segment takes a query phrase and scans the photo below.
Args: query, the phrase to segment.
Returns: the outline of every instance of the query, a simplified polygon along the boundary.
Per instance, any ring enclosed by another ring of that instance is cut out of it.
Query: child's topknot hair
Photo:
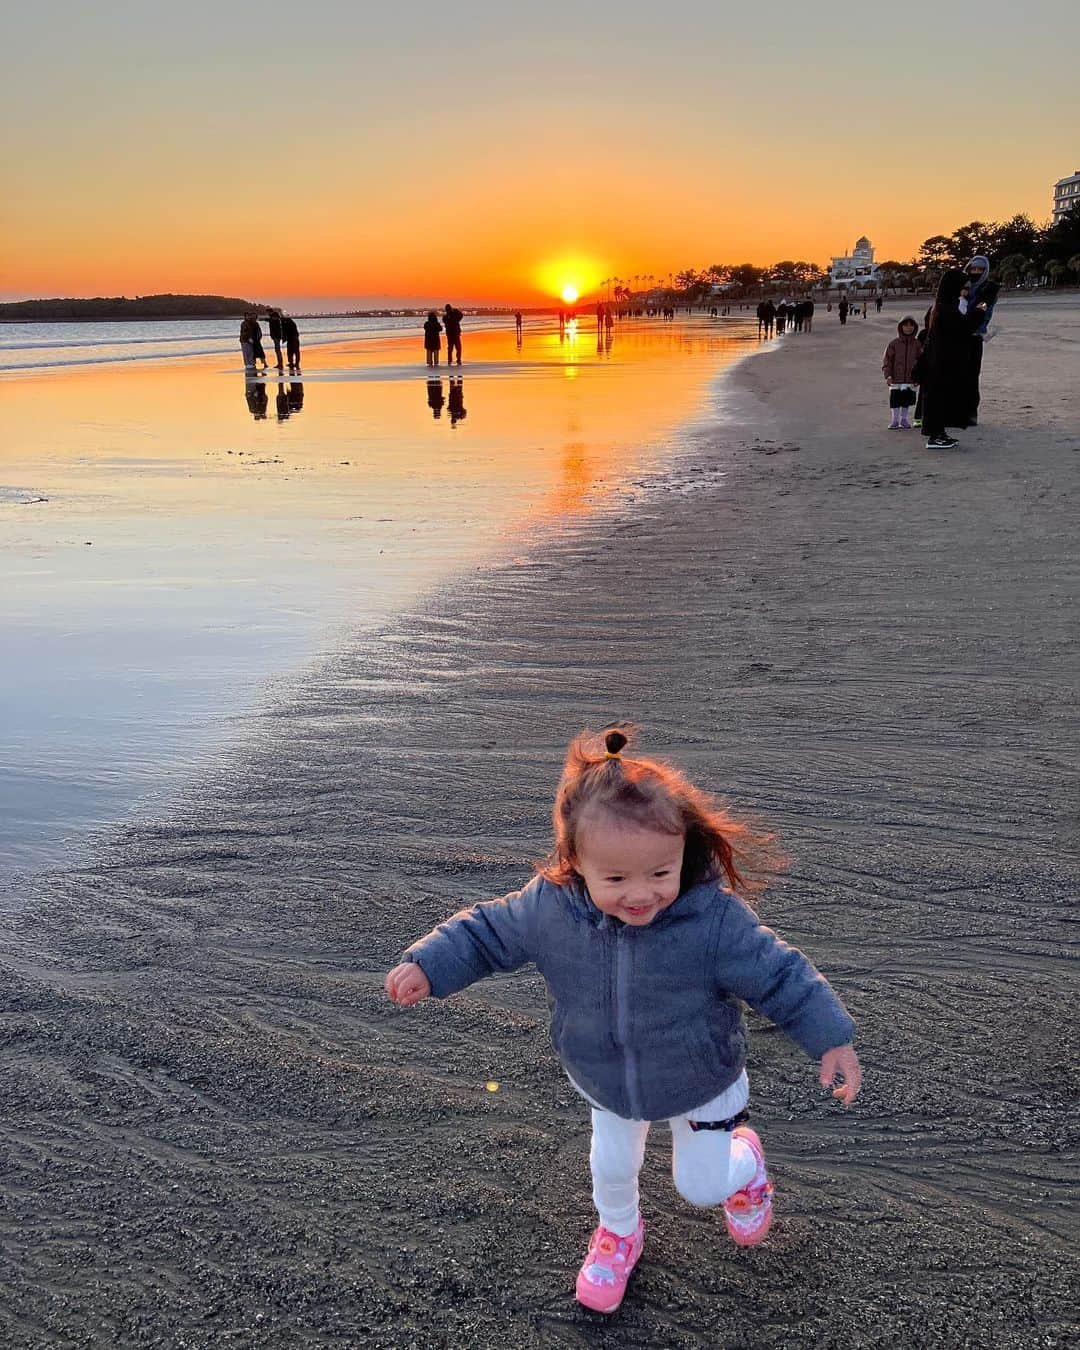
[[[718,880],[752,901],[787,864],[772,834],[748,819],[734,816],[719,801],[693,786],[677,768],[662,761],[624,756],[621,752],[633,742],[636,728],[626,722],[610,726],[598,735],[584,730],[570,744],[556,796],[553,815],[554,846],[539,868],[541,875],[560,885],[578,879],[577,858],[583,818],[603,812],[625,824],[686,837],[680,890],[705,881]]]

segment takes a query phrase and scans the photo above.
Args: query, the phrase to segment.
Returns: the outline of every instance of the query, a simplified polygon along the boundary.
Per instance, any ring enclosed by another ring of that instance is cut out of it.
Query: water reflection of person
[[[277,420],[280,422],[287,420],[291,413],[291,409],[285,384],[279,380],[277,387],[276,400],[276,410]]]
[[[427,403],[432,412],[433,420],[440,420],[445,400],[443,392],[443,386],[441,378],[428,378],[427,383]]]
[[[288,398],[290,409],[293,414],[299,413],[303,409],[304,403],[304,386],[303,382],[290,382],[288,389]]]
[[[452,427],[456,426],[458,422],[464,420],[467,414],[463,401],[463,382],[461,377],[455,377],[450,382],[448,405]]]
[[[255,420],[266,420],[268,405],[268,397],[265,380],[245,379],[245,396],[248,408]]]

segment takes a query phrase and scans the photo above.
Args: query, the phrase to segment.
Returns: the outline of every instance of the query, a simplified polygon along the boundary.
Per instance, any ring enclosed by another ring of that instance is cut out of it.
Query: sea
[[[0,373],[124,362],[143,362],[182,357],[232,355],[238,352],[238,318],[195,320],[0,323]],[[418,331],[421,321],[416,315],[297,317],[303,348],[359,339],[378,339]],[[264,346],[270,347],[264,321]]]
[[[696,426],[724,420],[720,373],[757,347],[756,325],[749,316],[630,321],[599,333],[592,317],[560,327],[553,317],[530,316],[519,337],[508,315],[468,316],[463,367],[425,367],[419,318],[415,315],[298,318],[304,353],[303,375],[257,375],[243,368],[235,320],[0,325],[0,378],[5,413],[0,472],[0,893],[22,873],[72,864],[129,822],[168,819],[179,796],[230,766],[273,725],[277,700],[377,631],[393,642],[419,607],[453,605],[457,587],[487,565],[526,566],[547,537],[583,515],[623,514],[677,453],[698,456]],[[704,481],[714,482],[721,460],[708,464]]]

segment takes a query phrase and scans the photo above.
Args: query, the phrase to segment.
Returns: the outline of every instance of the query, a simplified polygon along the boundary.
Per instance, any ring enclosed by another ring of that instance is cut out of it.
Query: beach
[[[399,610],[442,580],[477,565],[623,493],[705,403],[710,381],[754,339],[751,322],[635,325],[610,344],[590,325],[529,321],[519,349],[508,321],[476,319],[468,329],[466,366],[425,371],[417,328],[404,337],[381,320],[314,324],[301,375],[246,379],[233,332],[226,348],[221,324],[133,324],[10,326],[0,334],[0,385],[5,401],[6,442],[0,453],[0,560],[10,584],[0,596],[0,623],[9,657],[0,674],[0,875],[66,861],[97,832],[171,802],[173,792],[244,731],[245,712],[354,630]]]
[[[1076,481],[1080,458],[1080,304],[1075,297],[1003,300],[984,368],[981,420],[953,452],[928,452],[917,433],[889,433],[880,361],[904,304],[843,327],[819,306],[812,335],[791,335],[734,364],[718,383],[631,366],[596,399],[605,437],[580,436],[562,419],[536,461],[471,457],[467,520],[520,523],[462,543],[462,499],[449,495],[426,567],[413,561],[380,604],[314,606],[307,598],[352,575],[314,553],[312,585],[275,608],[282,643],[236,663],[248,693],[230,703],[230,731],[204,757],[187,740],[166,800],[81,844],[78,858],[20,872],[1,899],[0,1336],[7,1344],[245,1346],[1064,1346],[1076,1340],[1076,985],[1068,955],[1076,885]],[[760,1249],[735,1249],[715,1215],[689,1209],[673,1192],[665,1127],[654,1128],[642,1178],[648,1241],[622,1310],[607,1321],[575,1305],[572,1282],[590,1229],[587,1114],[551,1052],[538,976],[503,977],[406,1013],[386,1001],[381,980],[407,943],[458,907],[520,887],[547,846],[551,797],[569,736],[626,716],[642,725],[642,746],[777,826],[793,859],[789,877],[761,900],[762,919],[812,956],[853,1012],[866,1079],[857,1108],[846,1113],[816,1085],[816,1067],[762,1018],[750,1015],[751,1108],[776,1184],[776,1225]],[[313,379],[304,407],[325,387],[339,420],[304,453],[343,460],[344,401],[368,385],[340,375]],[[429,419],[419,383],[378,381],[385,425],[399,386]],[[697,341],[679,324],[664,341]]]

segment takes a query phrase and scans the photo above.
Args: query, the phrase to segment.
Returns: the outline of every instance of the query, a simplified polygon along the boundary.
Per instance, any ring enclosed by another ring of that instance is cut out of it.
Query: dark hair
[[[576,863],[582,820],[588,811],[602,810],[628,824],[685,837],[680,890],[708,880],[721,880],[749,900],[761,892],[787,863],[776,844],[776,836],[750,820],[732,815],[721,802],[693,786],[677,768],[661,761],[622,756],[636,729],[629,724],[619,724],[598,735],[584,730],[570,744],[553,808],[554,845],[539,869],[540,874],[560,885],[580,877]]]
[[[964,271],[958,268],[949,268],[942,273],[933,306],[932,306],[928,323],[928,331],[933,328],[939,312],[945,308],[954,307],[958,304],[962,291],[968,280]]]

